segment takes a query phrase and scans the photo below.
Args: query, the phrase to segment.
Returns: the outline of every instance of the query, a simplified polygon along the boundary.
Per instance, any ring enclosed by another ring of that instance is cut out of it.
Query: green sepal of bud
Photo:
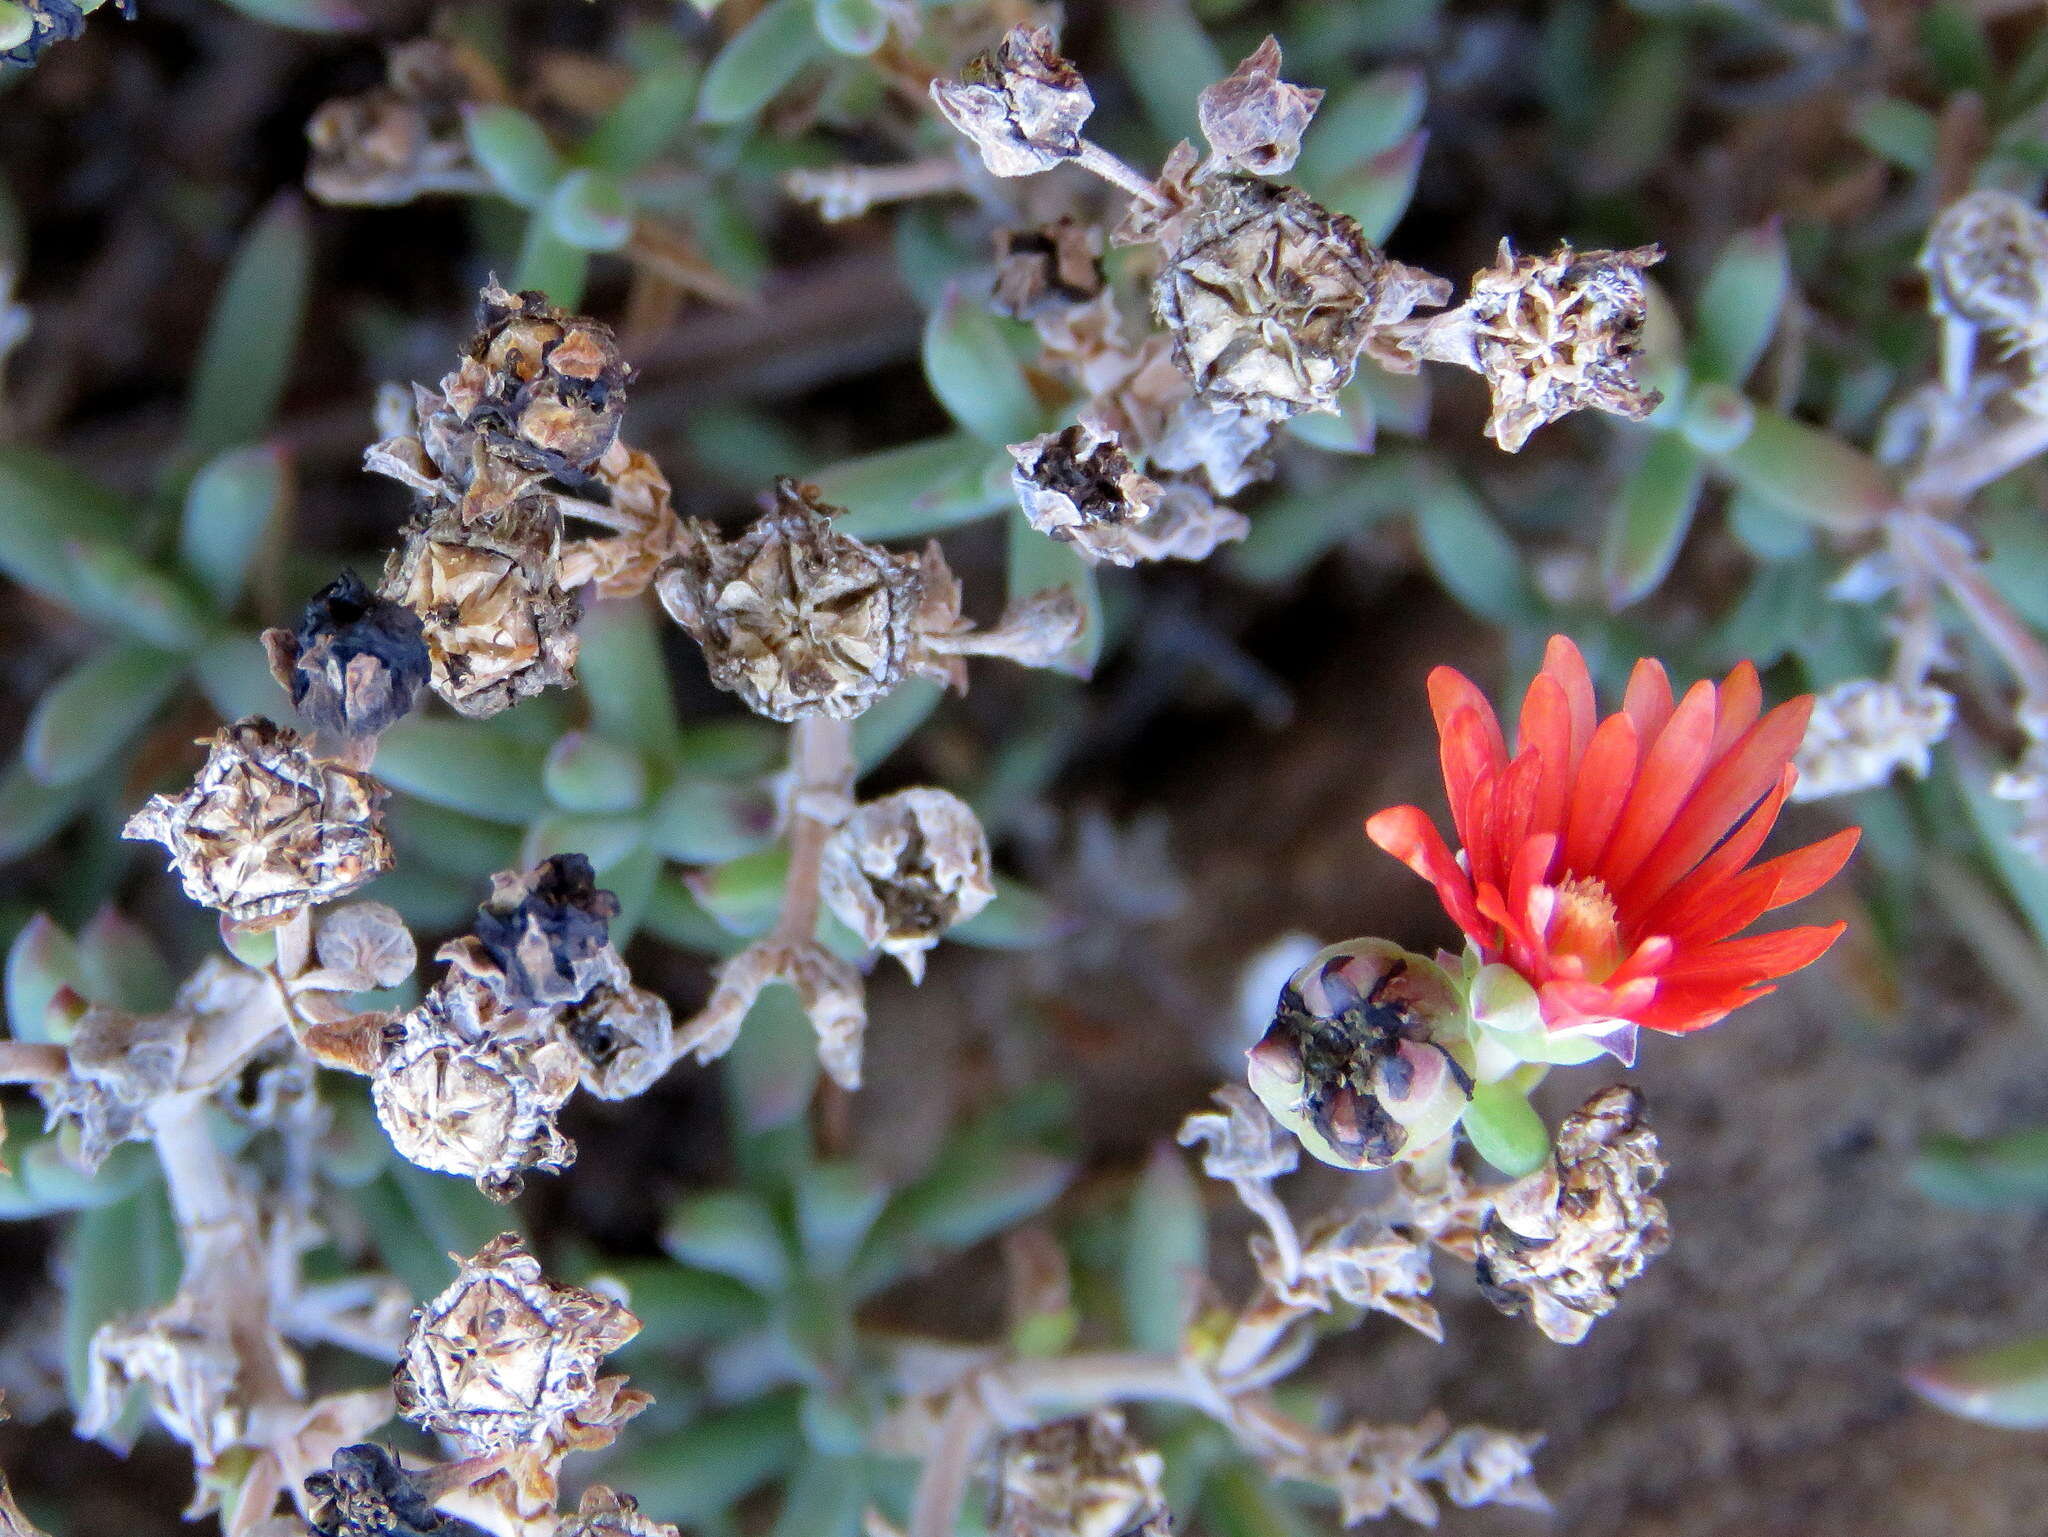
[[[1571,1066],[1592,1062],[1607,1049],[1601,1037],[1581,1029],[1555,1031],[1546,1025],[1535,988],[1513,968],[1502,963],[1481,963],[1475,951],[1468,948],[1461,969],[1471,1034],[1473,1076],[1481,1083],[1500,1082],[1524,1064]]]
[[[1513,1179],[1535,1172],[1549,1155],[1551,1145],[1548,1129],[1527,1098],[1530,1091],[1545,1074],[1541,1067],[1527,1067],[1498,1082],[1476,1084],[1461,1122],[1475,1150],[1497,1170]]]
[[[223,945],[238,962],[255,970],[265,970],[275,964],[278,952],[277,934],[274,928],[256,928],[235,922],[224,917],[219,925]]]

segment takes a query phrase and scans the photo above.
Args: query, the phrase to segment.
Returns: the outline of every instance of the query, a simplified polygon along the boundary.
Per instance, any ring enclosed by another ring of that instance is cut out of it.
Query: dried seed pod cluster
[[[1666,1172],[1656,1136],[1644,1118],[1641,1094],[1630,1086],[1617,1085],[1595,1094],[1560,1126],[1553,1155],[1543,1168],[1498,1194],[1479,1241],[1478,1275],[1482,1291],[1506,1313],[1527,1313],[1544,1335],[1566,1345],[1582,1341],[1596,1319],[1615,1308],[1620,1290],[1669,1247],[1670,1233],[1664,1204],[1649,1194]]]
[[[1799,774],[1789,798],[1810,801],[1883,785],[1901,768],[1916,778],[1925,778],[1931,767],[1932,748],[1945,738],[1954,718],[1955,700],[1947,691],[1927,684],[1912,686],[1889,680],[1856,679],[1840,685],[1818,698],[1794,762]]]
[[[1158,1453],[1141,1445],[1128,1431],[1122,1414],[1105,1408],[1088,1415],[1053,1422],[1006,1437],[998,1451],[994,1509],[989,1525],[991,1537],[1169,1537],[1173,1524],[1160,1487],[1165,1463]]]
[[[896,957],[915,981],[922,978],[925,956],[947,929],[976,915],[995,898],[987,837],[972,810],[959,798],[943,790],[916,787],[859,806],[825,845],[819,883],[826,904],[869,946]]]
[[[313,196],[329,204],[396,206],[426,195],[475,191],[487,183],[471,153],[462,115],[466,105],[497,100],[504,94],[493,70],[477,53],[458,43],[425,37],[393,48],[387,59],[385,84],[360,95],[328,101],[309,118],[306,131],[310,151],[305,183]]]
[[[1971,192],[1944,209],[1931,228],[1919,261],[1928,278],[1930,309],[1962,333],[1962,350],[1967,357],[1971,338],[1980,333],[1993,342],[2001,356],[2019,359],[2025,380],[2014,399],[2032,411],[2043,406],[2044,348],[2048,348],[2048,218],[2030,203],[2001,189],[1983,188]]]
[[[163,843],[189,898],[243,924],[271,924],[307,907],[343,896],[390,867],[393,859],[379,809],[385,790],[365,774],[315,757],[294,733],[260,717],[250,717],[220,730],[208,744],[208,758],[192,786],[179,796],[156,795],[123,826],[123,837]]]
[[[412,609],[372,593],[350,570],[313,597],[295,630],[272,629],[262,635],[273,672],[302,718],[317,729],[346,740],[377,736],[407,714],[430,678],[430,659],[420,618]]]

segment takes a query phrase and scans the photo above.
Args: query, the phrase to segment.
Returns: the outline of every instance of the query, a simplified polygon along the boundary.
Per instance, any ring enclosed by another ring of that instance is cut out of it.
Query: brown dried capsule
[[[351,739],[379,735],[408,713],[430,676],[430,662],[420,619],[412,610],[373,594],[350,570],[313,597],[294,632],[274,628],[262,634],[272,669],[303,719],[318,729]]]
[[[260,717],[251,717],[224,728],[211,739],[207,761],[191,787],[179,797],[156,795],[123,826],[123,838],[162,842],[189,898],[244,923],[276,921],[308,905],[334,900],[389,869],[393,859],[378,807],[386,791],[366,774],[312,757],[294,733]]]
[[[451,971],[416,1007],[387,1026],[372,1076],[372,1102],[379,1120],[399,1154],[420,1167],[473,1178],[484,1193],[500,1201],[517,1195],[527,1170],[559,1171],[574,1159],[574,1145],[555,1127],[554,1116],[578,1085],[580,1066],[576,1049],[559,1036],[551,1010],[503,1011],[487,988],[460,971]]]
[[[371,1443],[338,1448],[328,1468],[305,1479],[305,1488],[311,1503],[309,1523],[317,1537],[485,1537],[482,1527],[434,1508],[417,1474],[407,1472],[385,1449]]]
[[[1229,77],[1202,90],[1198,99],[1198,117],[1202,131],[1217,155],[1233,167],[1261,177],[1280,176],[1293,167],[1300,153],[1302,137],[1325,92],[1296,86],[1279,79],[1282,52],[1276,39],[1269,35],[1255,52],[1244,59]]]
[[[1084,423],[1010,446],[1013,488],[1031,526],[1094,559],[1129,566],[1142,559],[1129,538],[1129,526],[1150,518],[1161,494],[1161,486],[1139,473],[1114,434],[1097,431]]]
[[[609,923],[621,911],[617,896],[596,886],[593,867],[585,854],[567,853],[547,858],[527,872],[500,872],[492,876],[492,895],[478,910],[474,930],[478,950],[465,952],[457,965],[479,952],[484,966],[465,966],[510,1010],[576,1003],[607,975],[614,960],[609,943]]]
[[[1666,1172],[1656,1135],[1643,1118],[1642,1095],[1630,1085],[1614,1085],[1595,1094],[1562,1124],[1550,1162],[1500,1193],[1480,1235],[1477,1274],[1482,1292],[1506,1314],[1528,1313],[1544,1335],[1561,1343],[1578,1343],[1618,1302],[1618,1292],[1670,1246],[1670,1234],[1665,1206],[1649,1194]]]
[[[430,37],[394,47],[388,56],[386,83],[358,96],[327,101],[315,111],[305,128],[310,150],[305,184],[314,197],[333,205],[396,206],[429,194],[477,192],[487,181],[470,152],[462,116],[465,104],[497,100],[503,93],[489,64],[467,47]]]
[[[667,1003],[656,994],[629,984],[621,965],[617,980],[598,983],[584,999],[563,1009],[559,1016],[561,1031],[583,1059],[581,1085],[600,1099],[628,1099],[646,1091],[665,1073],[674,1060],[672,1017]]]
[[[2014,351],[2048,342],[2048,218],[2027,201],[2001,190],[1976,189],[1944,209],[1933,225],[1919,263],[1928,276],[1931,306],[1936,313],[1990,333]]]
[[[869,945],[897,958],[914,980],[921,980],[926,955],[947,929],[976,915],[994,899],[987,837],[970,807],[948,791],[914,787],[859,806],[826,843],[820,874],[820,891],[833,912]]]
[[[1081,130],[1093,109],[1092,95],[1076,68],[1057,52],[1050,29],[1018,26],[1010,31],[997,48],[970,61],[959,80],[936,79],[929,91],[942,116],[976,146],[987,169],[998,177],[1026,176],[1046,170],[1081,153]]]
[[[1334,411],[1337,394],[1353,375],[1359,355],[1376,330],[1404,320],[1418,304],[1441,304],[1450,292],[1444,281],[1391,261],[1369,243],[1354,220],[1326,209],[1299,190],[1226,174],[1197,183],[1195,208],[1179,223],[1154,292],[1155,311],[1173,336],[1175,361],[1204,398],[1277,422],[1310,410]]]
[[[1100,232],[1065,215],[1048,224],[1033,228],[1005,228],[995,233],[996,274],[992,307],[1001,313],[1027,322],[1045,313],[1085,305],[1104,293]]]
[[[400,1414],[423,1429],[454,1437],[468,1456],[528,1450],[568,1432],[580,1414],[602,1404],[600,1361],[640,1332],[640,1321],[620,1303],[583,1289],[551,1283],[516,1234],[495,1237],[466,1262],[450,1287],[415,1311],[393,1385]]]
[[[1455,363],[1484,375],[1493,399],[1487,432],[1505,451],[1516,452],[1538,427],[1588,407],[1631,419],[1643,419],[1662,401],[1661,393],[1641,387],[1633,373],[1648,309],[1643,271],[1663,258],[1659,247],[1578,252],[1561,245],[1550,258],[1517,257],[1504,239],[1494,266],[1475,275],[1467,301],[1454,311],[1400,328],[1394,344],[1411,357]]]
[[[1101,1408],[1088,1415],[1057,1421],[1008,1436],[1000,1445],[994,1509],[989,1525],[992,1537],[1168,1537],[1172,1521],[1162,1493],[1163,1458],[1132,1438],[1119,1411]]]
[[[467,524],[455,507],[430,512],[408,527],[403,545],[390,556],[380,591],[420,616],[429,657],[431,688],[460,713],[479,718],[491,716],[550,687],[572,684],[580,606],[560,582],[561,520],[550,499],[536,495],[522,498],[497,514]]]
[[[921,592],[917,562],[833,530],[830,520],[842,510],[821,502],[815,489],[786,478],[779,481],[761,516],[731,541],[699,520],[685,524],[680,551],[655,584],[663,607],[703,648],[712,683],[736,694],[757,713],[782,722],[817,714],[840,719],[857,716],[891,691],[903,677]]]
[[[559,571],[560,586],[572,591],[592,583],[599,598],[630,598],[643,593],[663,565],[676,553],[681,527],[672,506],[670,485],[654,458],[617,440],[591,470],[591,480],[605,492],[605,501],[558,499],[557,505],[573,516],[614,531],[607,537],[578,537],[563,544]]]
[[[510,293],[492,281],[481,293],[478,332],[469,345],[469,359],[453,377],[455,388],[445,390],[467,427],[484,435],[491,451],[531,470],[554,474],[588,470],[613,444],[624,411],[630,374],[610,327],[555,307],[539,292]]]
[[[616,1493],[600,1484],[585,1490],[575,1514],[564,1518],[553,1537],[681,1537],[676,1525],[656,1521],[642,1513],[632,1496]]]

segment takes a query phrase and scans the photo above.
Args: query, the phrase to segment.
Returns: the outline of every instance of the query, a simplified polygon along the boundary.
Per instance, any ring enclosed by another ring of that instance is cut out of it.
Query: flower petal
[[[1526,693],[1518,729],[1517,746],[1521,754],[1535,754],[1541,765],[1532,811],[1532,830],[1562,834],[1565,812],[1569,805],[1576,760],[1573,748],[1572,707],[1563,687],[1549,674],[1539,674]]]
[[[1465,871],[1459,866],[1433,821],[1419,807],[1404,805],[1382,810],[1366,820],[1365,829],[1369,839],[1433,885],[1450,918],[1477,944],[1488,938],[1486,928],[1474,903],[1471,883]]]
[[[1661,663],[1653,659],[1646,658],[1638,661],[1631,674],[1624,696],[1623,711],[1634,721],[1639,739],[1645,742],[1653,741],[1673,713],[1673,694],[1668,676]]]
[[[1692,905],[1747,864],[1768,837],[1796,779],[1796,770],[1788,764],[1780,774],[1779,782],[1735,832],[1636,920],[1646,932],[1667,932],[1681,923]]]
[[[1719,688],[1719,717],[1710,756],[1717,762],[1741,736],[1753,726],[1761,713],[1762,699],[1761,683],[1754,662],[1744,659],[1731,670]]]
[[[1677,957],[1664,975],[1672,983],[1761,981],[1785,976],[1817,960],[1847,928],[1845,923],[1822,926],[1801,926],[1724,941],[1690,950]]]
[[[1601,722],[1594,734],[1572,794],[1567,820],[1561,869],[1573,872],[1589,871],[1597,864],[1636,778],[1638,733],[1630,715],[1618,713]]]
[[[1597,725],[1597,701],[1591,676],[1583,656],[1576,644],[1560,633],[1549,638],[1540,676],[1548,677],[1558,685],[1566,701],[1570,730],[1570,771],[1575,776]]]
[[[1612,892],[1619,893],[1668,829],[1705,772],[1716,718],[1716,693],[1713,684],[1703,681],[1690,688],[1664,728],[1644,753],[1642,766],[1612,836],[1599,858],[1597,872]]]

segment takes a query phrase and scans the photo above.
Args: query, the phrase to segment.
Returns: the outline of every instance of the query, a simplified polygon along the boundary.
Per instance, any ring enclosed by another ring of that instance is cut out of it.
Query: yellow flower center
[[[1615,904],[1606,886],[1598,878],[1571,876],[1555,887],[1556,901],[1547,937],[1552,954],[1574,956],[1583,962],[1586,980],[1603,983],[1621,964],[1624,951]]]

